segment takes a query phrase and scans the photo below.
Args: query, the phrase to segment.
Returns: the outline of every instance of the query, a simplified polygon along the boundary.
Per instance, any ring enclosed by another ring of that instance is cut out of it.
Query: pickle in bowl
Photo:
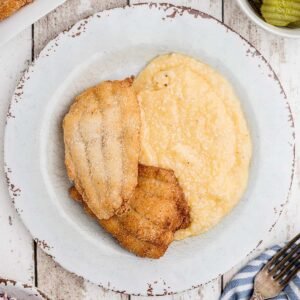
[[[300,28],[300,0],[248,0],[254,10],[268,23],[272,25],[281,27]]]
[[[269,24],[277,26],[287,26],[291,23],[296,23],[294,22],[300,21],[300,0],[264,0],[261,7],[261,12],[263,17]]]

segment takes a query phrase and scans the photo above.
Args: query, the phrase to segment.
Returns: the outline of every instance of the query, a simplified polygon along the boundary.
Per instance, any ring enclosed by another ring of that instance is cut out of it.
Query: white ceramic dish
[[[66,0],[35,0],[34,2],[29,4],[22,8],[17,12],[8,18],[0,22],[0,46],[5,43],[14,36],[39,19],[64,2]]]
[[[145,4],[101,12],[76,24],[70,31],[61,34],[46,46],[39,57],[26,73],[17,88],[9,109],[5,137],[5,167],[11,196],[19,213],[25,224],[44,250],[65,268],[109,289],[137,295],[176,293],[205,283],[225,272],[242,259],[252,250],[258,246],[274,225],[287,201],[293,176],[294,156],[294,132],[291,112],[278,79],[264,58],[245,40],[215,19],[203,13],[190,9],[168,5]],[[87,216],[79,205],[69,199],[67,190],[70,184],[66,176],[61,121],[75,95],[102,80],[123,78],[139,72],[147,62],[157,55],[174,51],[186,53],[208,63],[225,75],[233,84],[240,99],[250,128],[254,147],[248,188],[239,205],[216,228],[201,236],[173,243],[164,257],[158,260],[141,259],[120,248],[110,236],[103,232],[96,222]]]
[[[0,295],[4,294],[6,293],[8,297],[14,298],[18,300],[50,300],[45,294],[36,288],[31,286],[27,284],[25,284],[12,280],[0,278]]]
[[[271,25],[264,21],[254,10],[250,5],[248,0],[236,0],[240,7],[249,18],[258,25],[264,29],[274,34],[285,37],[294,38],[300,38],[300,28],[294,29],[290,28],[278,27]]]

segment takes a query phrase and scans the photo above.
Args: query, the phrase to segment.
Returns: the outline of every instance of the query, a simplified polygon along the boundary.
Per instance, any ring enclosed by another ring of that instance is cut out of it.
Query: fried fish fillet
[[[22,7],[29,3],[33,2],[33,0],[1,0],[0,3],[0,21],[8,17],[14,13]]]
[[[138,170],[138,159],[140,148],[140,118],[139,105],[134,91],[132,87],[132,79],[126,79],[122,81],[106,81],[87,90],[77,97],[63,120],[65,151],[65,163],[68,175],[83,198],[86,205],[98,219],[107,219],[114,215],[119,208],[130,199],[137,184]]]
[[[127,208],[122,212],[115,215],[107,220],[98,220],[102,227],[114,236],[123,247],[141,257],[158,258],[163,255],[174,238],[174,232],[179,229],[183,229],[188,227],[190,222],[189,209],[187,202],[176,178],[173,171],[160,168],[139,165],[138,184],[132,197],[127,204]],[[89,210],[81,196],[74,186],[69,191],[71,197],[77,201],[82,202],[87,212],[93,216],[93,213]]]

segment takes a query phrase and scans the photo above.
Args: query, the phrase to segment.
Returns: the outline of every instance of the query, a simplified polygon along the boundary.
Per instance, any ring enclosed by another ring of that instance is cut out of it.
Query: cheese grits
[[[141,150],[140,163],[173,170],[182,188],[190,207],[191,222],[189,227],[176,232],[175,238],[180,239],[203,233],[217,224],[239,201],[247,184],[250,160],[252,151],[250,135],[240,104],[229,82],[219,73],[209,66],[193,58],[180,54],[173,53],[157,57],[145,67],[134,81],[134,87],[137,94],[140,107],[142,124],[141,131]]]

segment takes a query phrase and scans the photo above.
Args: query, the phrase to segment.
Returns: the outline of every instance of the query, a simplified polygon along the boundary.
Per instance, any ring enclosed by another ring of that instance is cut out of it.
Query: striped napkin
[[[249,300],[253,292],[253,284],[255,276],[263,267],[266,263],[281,247],[276,245],[260,255],[239,271],[226,286],[220,300]],[[300,272],[294,277],[294,278],[287,286],[282,293],[278,296],[271,299],[278,300],[300,300]]]

